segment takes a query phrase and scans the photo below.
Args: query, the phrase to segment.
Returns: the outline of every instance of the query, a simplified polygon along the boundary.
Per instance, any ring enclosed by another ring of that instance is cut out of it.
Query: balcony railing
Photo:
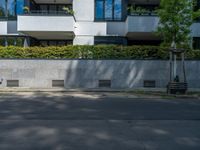
[[[71,16],[74,14],[71,14],[65,11],[52,11],[38,10],[32,10],[23,14],[26,15],[32,15],[45,16],[49,16],[47,15],[51,16],[49,15],[58,16]]]
[[[127,23],[127,32],[155,32],[158,26],[159,21],[159,17],[156,15],[132,15],[128,16],[126,21]]]
[[[147,11],[145,12],[128,12],[128,15],[131,16],[158,16],[158,13],[153,11]]]

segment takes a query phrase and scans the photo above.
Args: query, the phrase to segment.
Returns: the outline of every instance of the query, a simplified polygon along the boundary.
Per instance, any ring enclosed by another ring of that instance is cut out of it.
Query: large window
[[[68,4],[38,4],[34,6],[37,8],[33,9],[34,11],[32,11],[32,14],[35,10],[36,13],[39,12],[37,13],[50,14],[66,14],[66,12],[62,9],[65,7],[70,8],[68,9],[72,9],[72,5]]]
[[[16,16],[16,6],[15,8],[16,5],[15,0],[7,0],[7,10],[8,14],[7,14],[9,18],[12,18]]]
[[[0,0],[0,18],[16,19],[16,16],[19,14],[23,14],[24,0]]]
[[[95,20],[104,21],[104,20],[107,21],[118,21],[122,20],[122,0],[96,0],[95,3]]]
[[[196,49],[200,49],[200,37],[193,37],[193,48]]]
[[[116,20],[120,20],[122,17],[122,5],[121,0],[115,0],[114,3],[114,9],[115,7],[114,12],[114,19]]]
[[[23,37],[15,37],[12,36],[8,37],[0,37],[0,46],[20,46],[20,47],[24,46],[24,42],[25,38]]]
[[[39,46],[45,47],[46,46],[61,46],[72,45],[72,40],[42,40],[38,41]]]
[[[96,9],[95,13],[97,15],[95,16],[96,18],[94,19],[100,20],[104,18],[104,0],[96,0],[96,4],[95,11]]]
[[[96,36],[94,39],[95,46],[96,45],[106,44],[117,45],[127,45],[127,39],[123,37],[119,37],[105,36]]]
[[[20,14],[18,15],[23,14],[24,2],[24,0],[17,0],[16,3],[16,14]]]
[[[6,0],[0,0],[0,18],[7,16],[6,15]]]

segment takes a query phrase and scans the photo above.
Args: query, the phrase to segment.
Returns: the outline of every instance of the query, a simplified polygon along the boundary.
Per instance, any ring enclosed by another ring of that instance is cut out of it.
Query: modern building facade
[[[158,45],[162,42],[162,38],[156,36],[154,32],[155,32],[158,25],[159,19],[154,10],[159,6],[160,0],[0,0],[0,45],[6,46],[10,45],[23,46],[46,46],[51,45],[58,46],[71,44],[76,45],[112,44],[127,45]],[[191,27],[193,40],[193,46],[200,49],[200,22],[196,21]]]

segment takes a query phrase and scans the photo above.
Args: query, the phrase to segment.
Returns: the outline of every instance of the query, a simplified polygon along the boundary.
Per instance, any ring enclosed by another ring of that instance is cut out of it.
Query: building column
[[[74,40],[73,41],[73,45],[94,45],[94,36],[75,36]]]
[[[8,42],[6,36],[5,38],[5,46],[7,47],[8,46]]]
[[[27,37],[25,37],[24,42],[24,47],[29,47],[30,45],[30,39]]]

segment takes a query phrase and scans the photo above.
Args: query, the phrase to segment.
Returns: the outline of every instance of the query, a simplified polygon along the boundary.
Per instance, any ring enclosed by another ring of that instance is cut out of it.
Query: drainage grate
[[[19,80],[7,80],[7,87],[19,87]]]
[[[102,88],[111,88],[111,80],[99,80],[99,87]]]
[[[52,87],[64,87],[64,80],[52,80]]]
[[[144,87],[149,88],[155,88],[156,86],[156,81],[154,80],[144,80]]]

